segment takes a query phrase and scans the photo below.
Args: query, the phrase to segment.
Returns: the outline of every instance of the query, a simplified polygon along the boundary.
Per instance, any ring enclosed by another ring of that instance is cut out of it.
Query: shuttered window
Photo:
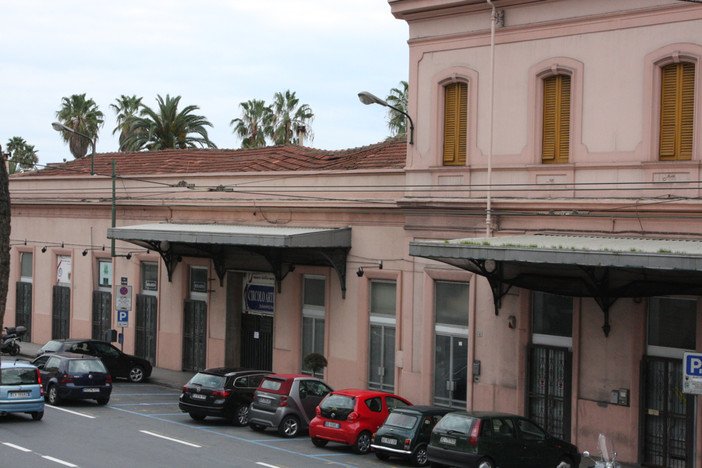
[[[467,137],[468,85],[462,82],[456,82],[445,86],[444,142],[443,161],[444,165],[466,165]]]
[[[571,82],[571,78],[567,75],[554,75],[543,80],[543,124],[542,163],[567,163],[569,159],[570,135]]]
[[[662,68],[661,91],[660,140],[659,156],[660,160],[689,160],[692,156],[693,132],[695,64],[685,62],[668,65]]]

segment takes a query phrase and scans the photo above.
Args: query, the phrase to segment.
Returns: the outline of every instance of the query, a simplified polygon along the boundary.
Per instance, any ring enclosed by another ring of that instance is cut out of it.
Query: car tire
[[[145,378],[145,373],[143,367],[139,365],[135,365],[130,368],[128,376],[129,381],[133,383],[137,383],[142,382]]]
[[[198,421],[202,421],[204,420],[206,416],[201,414],[195,413],[189,413],[190,416],[193,420]]]
[[[559,460],[558,465],[557,463],[556,468],[575,468],[573,462],[570,458],[566,456],[562,456]]]
[[[254,431],[258,432],[262,432],[265,430],[265,426],[258,424],[253,423],[249,423],[249,427]]]
[[[249,413],[249,405],[243,403],[236,407],[233,421],[234,425],[239,426],[244,426],[248,425]]]
[[[98,405],[102,406],[106,405],[109,401],[109,398],[99,398],[101,399],[96,399]]]
[[[411,463],[415,466],[427,466],[428,462],[427,453],[427,445],[419,445],[415,450],[412,455]]]
[[[56,406],[60,404],[61,400],[60,396],[58,394],[58,390],[55,384],[51,384],[48,388],[46,394],[46,399],[49,404],[52,405]]]
[[[480,460],[476,466],[478,467],[476,468],[495,468],[494,462],[488,458],[484,458]]]
[[[20,350],[20,346],[15,342],[13,342],[10,347],[9,352],[10,355],[12,356],[16,356],[19,354]]]
[[[376,456],[379,460],[384,461],[388,460],[390,456],[387,452],[381,450],[377,450],[376,448],[375,453]]]
[[[317,447],[318,447],[322,448],[326,446],[328,442],[328,440],[314,437],[311,438],[313,444]]]
[[[36,412],[32,412],[31,415],[33,420],[38,421],[42,419],[44,414],[44,411],[40,411]]]
[[[372,436],[369,431],[362,431],[359,435],[353,447],[354,452],[358,454],[366,454],[370,452],[371,446]]]
[[[288,438],[292,438],[298,435],[300,431],[300,422],[297,417],[290,415],[283,418],[278,428],[278,433],[282,436]]]

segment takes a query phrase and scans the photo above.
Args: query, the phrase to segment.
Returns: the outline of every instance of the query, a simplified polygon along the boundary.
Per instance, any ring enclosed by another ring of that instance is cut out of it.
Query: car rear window
[[[32,368],[8,368],[0,370],[0,385],[19,385],[38,384],[38,373],[36,369]]]
[[[204,387],[213,388],[223,388],[225,383],[226,378],[222,376],[204,373],[198,373],[191,379],[189,383],[195,385],[199,385]]]
[[[330,394],[319,404],[320,408],[325,409],[344,409],[353,410],[355,406],[355,398],[344,395],[336,394]]]
[[[96,359],[73,359],[68,362],[68,373],[82,373],[99,372],[108,373],[104,365],[100,360]]]
[[[284,383],[280,380],[272,379],[268,379],[266,378],[261,382],[260,389],[266,390],[274,392],[279,392],[283,384]]]
[[[412,429],[415,425],[418,420],[419,419],[417,415],[413,415],[397,412],[393,412],[389,414],[389,415],[385,423],[385,425],[407,429]]]
[[[449,414],[443,417],[439,422],[435,428],[447,431],[456,431],[465,434],[469,433],[474,421],[474,418],[467,417],[463,416],[454,416]]]
[[[57,352],[61,349],[62,343],[58,341],[48,341],[43,347],[42,345],[41,351],[46,352]]]

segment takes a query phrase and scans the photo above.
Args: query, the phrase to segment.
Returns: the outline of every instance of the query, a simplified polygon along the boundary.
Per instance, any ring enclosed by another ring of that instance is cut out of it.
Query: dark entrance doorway
[[[539,345],[534,345],[530,347],[529,357],[528,392],[528,416],[553,435],[566,441],[570,441],[571,413],[572,353],[566,348],[562,348]]]
[[[70,308],[70,286],[65,286],[55,285],[53,288],[52,315],[52,339],[65,339],[69,338]]]
[[[203,301],[186,299],[184,303],[183,353],[182,358],[182,366],[183,370],[196,372],[202,370],[206,367],[206,342],[207,320],[207,303]]]
[[[99,290],[93,290],[92,311],[92,338],[99,340],[106,340],[106,333],[111,327],[111,319],[112,297],[111,292]]]
[[[242,335],[241,342],[241,366],[246,368],[266,370],[272,370],[273,330],[273,316],[249,314],[243,314],[241,317]]]
[[[15,320],[16,326],[25,326],[27,330],[24,340],[30,340],[31,334],[32,299],[32,283],[28,282],[16,282],[16,311]]]
[[[146,359],[153,365],[155,365],[157,322],[157,296],[142,294],[137,294],[136,299],[135,338],[135,355]]]

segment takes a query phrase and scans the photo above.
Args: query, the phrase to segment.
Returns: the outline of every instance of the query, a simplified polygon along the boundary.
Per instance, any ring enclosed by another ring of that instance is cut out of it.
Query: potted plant
[[[311,369],[313,376],[326,367],[328,363],[326,359],[322,354],[313,352],[307,355],[303,359],[303,366],[307,369]]]

